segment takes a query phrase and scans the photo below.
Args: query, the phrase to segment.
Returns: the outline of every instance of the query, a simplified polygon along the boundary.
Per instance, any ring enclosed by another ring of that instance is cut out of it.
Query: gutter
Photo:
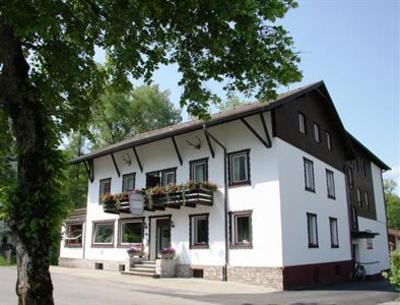
[[[229,254],[228,225],[228,190],[229,192],[228,183],[227,158],[227,151],[226,147],[207,130],[207,126],[203,123],[203,129],[206,134],[221,147],[224,153],[224,218],[225,224],[224,222],[225,244],[225,264],[223,268],[223,281],[227,281],[228,279]]]

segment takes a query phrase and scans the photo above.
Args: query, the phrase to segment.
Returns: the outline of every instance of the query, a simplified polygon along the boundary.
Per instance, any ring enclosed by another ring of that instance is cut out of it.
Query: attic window
[[[320,129],[318,124],[314,122],[313,127],[314,125],[314,138],[315,142],[319,143],[321,142],[320,133]]]
[[[298,113],[298,117],[299,129],[300,133],[306,134],[306,122],[305,115],[301,113]]]

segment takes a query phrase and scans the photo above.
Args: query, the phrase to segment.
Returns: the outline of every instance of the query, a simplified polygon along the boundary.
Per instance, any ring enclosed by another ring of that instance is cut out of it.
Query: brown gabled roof
[[[258,102],[242,105],[235,108],[223,111],[213,115],[211,117],[207,122],[197,119],[184,122],[159,129],[146,132],[133,136],[119,142],[97,150],[93,152],[79,157],[70,162],[74,164],[103,156],[130,148],[178,135],[201,129],[202,129],[204,124],[208,127],[231,121],[275,108],[282,104],[294,99],[299,96],[322,85],[324,81],[320,81],[315,83],[295,89],[279,95],[277,99],[268,103],[262,103]]]
[[[381,160],[365,146],[358,140],[352,135],[348,132],[346,131],[347,134],[349,138],[352,142],[354,146],[358,147],[363,153],[367,155],[369,159],[382,169],[386,171],[391,169],[390,167]]]
[[[171,137],[202,129],[204,125],[210,127],[266,111],[279,107],[281,105],[294,100],[298,97],[313,90],[318,90],[329,101],[328,105],[335,118],[335,122],[339,128],[347,147],[349,147],[348,158],[354,158],[353,145],[360,147],[371,159],[374,162],[384,170],[391,169],[382,161],[349,133],[345,129],[341,121],[333,102],[323,81],[319,81],[308,85],[291,90],[278,96],[274,101],[267,103],[257,102],[241,105],[232,109],[227,110],[214,114],[207,122],[197,119],[184,122],[158,129],[138,134],[116,143],[79,157],[70,162],[74,164],[96,158],[137,146],[146,144]]]

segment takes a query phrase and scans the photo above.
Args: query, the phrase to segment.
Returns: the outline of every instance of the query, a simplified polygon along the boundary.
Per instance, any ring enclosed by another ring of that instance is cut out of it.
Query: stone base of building
[[[74,268],[80,268],[93,269],[113,271],[124,271],[129,269],[129,261],[119,261],[97,260],[82,259],[72,258],[67,258],[59,257],[59,266]]]
[[[247,284],[255,285],[259,285],[279,290],[283,290],[283,279],[282,268],[278,267],[256,267],[234,266],[228,266],[228,271],[227,273],[228,281],[239,282]]]
[[[258,285],[279,290],[287,290],[299,288],[303,288],[331,283],[341,282],[345,282],[349,280],[349,275],[353,267],[352,261],[335,262],[281,267],[259,267],[237,266],[228,266],[227,271],[227,277],[228,281],[237,282],[254,285]],[[209,280],[215,280],[222,281],[224,278],[224,266],[219,266],[201,265],[177,264],[175,268],[176,277],[187,278],[203,278]],[[69,258],[59,258],[59,265],[66,267],[96,269],[114,271],[123,271],[129,269],[129,261],[115,261],[93,260]]]

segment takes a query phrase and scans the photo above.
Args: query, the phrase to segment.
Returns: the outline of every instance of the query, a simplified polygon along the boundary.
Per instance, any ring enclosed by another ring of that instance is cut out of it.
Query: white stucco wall
[[[347,204],[344,174],[331,166],[295,147],[277,138],[276,143],[279,160],[279,175],[282,221],[283,259],[284,266],[320,263],[351,260]],[[307,213],[317,214],[318,237],[319,248],[308,248]],[[314,162],[315,192],[305,191],[304,175],[304,157]],[[337,218],[338,226],[338,232],[339,248],[331,248],[329,217]],[[326,168],[334,172],[334,179],[336,199],[330,199],[327,195]]]
[[[111,193],[121,193],[122,185],[122,174],[136,172],[135,189],[145,188],[146,172],[174,167],[177,167],[177,183],[187,182],[189,178],[189,161],[202,158],[208,157],[208,171],[209,181],[217,184],[219,188],[215,195],[214,205],[210,207],[199,205],[195,208],[184,207],[179,210],[169,209],[162,211],[143,213],[148,222],[147,216],[164,215],[171,214],[174,226],[171,230],[171,244],[176,250],[181,263],[201,265],[223,265],[225,256],[224,227],[224,203],[223,199],[224,185],[224,173],[223,150],[212,141],[216,157],[212,158],[202,131],[198,131],[175,137],[183,160],[183,165],[179,164],[171,139],[164,140],[137,147],[137,151],[145,171],[141,173],[131,149],[114,154],[117,163],[121,172],[121,177],[118,177],[110,156],[101,157],[94,160],[94,183],[89,183],[86,226],[85,231],[85,259],[123,261],[128,258],[126,249],[115,248],[91,248],[93,221],[104,220],[117,220],[120,216],[104,213],[102,206],[98,204],[99,180],[111,177]],[[229,188],[229,211],[252,210],[253,249],[230,249],[230,264],[237,266],[282,266],[282,257],[281,226],[277,155],[275,140],[271,149],[267,149],[240,121],[236,121],[210,128],[209,131],[227,147],[228,153],[244,149],[250,149],[250,163],[251,185]],[[189,214],[209,213],[209,249],[189,249]],[[263,135],[263,130],[257,115],[246,120]],[[202,141],[201,149],[197,150],[188,144],[187,140],[196,143],[198,138]],[[114,244],[117,244],[117,230],[118,226],[116,221],[115,228]],[[271,132],[270,118],[269,114],[264,115]],[[145,231],[145,242],[147,244],[149,225]],[[63,249],[62,256],[70,255],[67,249]],[[132,163],[128,165],[124,160],[131,159]],[[152,224],[152,234],[156,230]],[[155,240],[153,235],[151,241]]]
[[[359,261],[364,265],[368,274],[376,274],[390,267],[390,263],[388,243],[388,235],[387,230],[385,205],[382,181],[382,176],[381,169],[373,163],[371,163],[372,177],[377,220],[374,220],[362,217],[358,217],[359,231],[369,231],[379,234],[372,239],[373,245],[373,249],[367,249],[367,239],[362,239],[358,240]]]

